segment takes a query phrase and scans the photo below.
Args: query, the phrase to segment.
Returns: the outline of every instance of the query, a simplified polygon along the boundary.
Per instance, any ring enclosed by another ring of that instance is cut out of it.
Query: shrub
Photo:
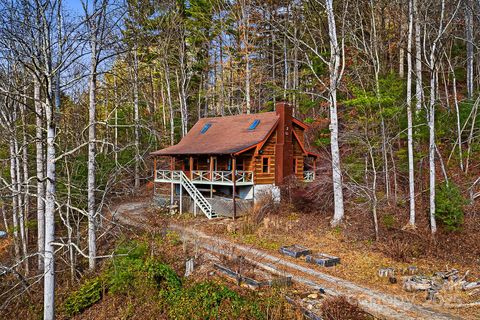
[[[391,214],[386,214],[384,215],[383,215],[382,219],[384,226],[388,229],[393,229],[393,228],[395,224],[395,219],[393,215]]]
[[[337,297],[329,298],[325,300],[321,307],[323,319],[328,320],[362,320],[373,319],[375,318],[361,309],[356,302],[351,302],[344,296],[339,296]]]
[[[136,275],[142,271],[144,264],[144,257],[146,253],[146,245],[134,242],[130,242],[119,247],[115,253],[115,254],[120,255],[114,259],[112,265],[111,265],[107,275],[107,280],[110,291],[114,292],[127,293],[134,285]]]
[[[222,285],[217,284],[213,282],[200,282],[186,288],[171,295],[168,304],[168,314],[170,319],[235,319],[240,317],[242,310],[247,302],[237,293]]]
[[[413,235],[403,234],[398,235],[393,237],[394,238],[387,239],[382,243],[378,243],[378,247],[380,251],[388,257],[400,262],[408,262],[414,259],[424,256],[427,250],[427,244],[423,241],[419,241],[415,238],[411,238]]]
[[[437,186],[436,195],[436,216],[437,218],[445,228],[445,229],[450,231],[454,231],[459,229],[463,223],[464,214],[463,210],[463,206],[466,202],[460,192],[459,188],[451,182],[449,183],[443,183]]]
[[[181,289],[182,283],[181,279],[171,267],[167,265],[154,260],[148,260],[145,264],[144,269],[146,276],[147,283],[153,284],[160,293],[160,296],[167,296],[180,289]]]
[[[67,315],[70,317],[80,313],[101,299],[102,295],[103,287],[103,283],[100,277],[97,277],[84,283],[80,288],[80,289],[74,292],[68,297],[64,303],[64,307]]]
[[[125,256],[121,256],[115,259],[107,274],[107,281],[111,292],[127,293],[136,288],[154,288],[160,291],[161,295],[173,292],[181,287],[181,280],[173,269],[169,266],[155,259],[146,257],[147,248],[145,244],[139,244],[135,242],[131,242],[117,249],[117,254],[128,254]]]

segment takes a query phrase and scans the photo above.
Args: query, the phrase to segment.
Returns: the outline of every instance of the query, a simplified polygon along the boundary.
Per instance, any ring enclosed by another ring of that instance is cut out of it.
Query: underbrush
[[[362,310],[355,301],[350,301],[344,296],[339,296],[337,297],[329,298],[323,303],[321,308],[323,319],[328,320],[367,320],[374,319],[371,315]]]
[[[68,318],[79,315],[107,295],[118,297],[124,296],[124,301],[129,301],[126,312],[132,314],[134,308],[144,309],[146,304],[155,310],[156,317],[176,320],[199,319],[292,319],[293,311],[284,312],[288,307],[281,297],[279,292],[265,292],[261,294],[249,292],[240,293],[230,288],[224,284],[211,279],[199,281],[194,281],[179,277],[176,271],[169,265],[157,258],[149,255],[151,251],[147,244],[143,242],[127,242],[119,247],[115,252],[116,258],[104,268],[101,274],[84,282],[79,289],[69,295],[63,303],[63,314]],[[170,240],[167,245],[172,245]],[[276,316],[272,317],[275,312]]]

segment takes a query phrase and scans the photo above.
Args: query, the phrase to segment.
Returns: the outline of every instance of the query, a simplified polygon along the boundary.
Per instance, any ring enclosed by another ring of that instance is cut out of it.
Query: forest
[[[61,309],[69,287],[73,290],[99,272],[122,251],[113,244],[138,235],[118,231],[110,210],[125,199],[150,198],[154,172],[150,152],[178,143],[200,118],[271,112],[279,101],[291,103],[295,117],[310,125],[305,145],[319,154],[318,181],[306,186],[296,184],[286,191],[290,203],[282,203],[282,210],[308,217],[311,225],[366,241],[376,247],[416,252],[408,237],[431,246],[424,250],[463,260],[479,274],[480,236],[477,228],[480,222],[480,57],[479,50],[480,0],[120,0],[0,0],[0,229],[6,232],[0,235],[0,314],[46,319],[69,318]],[[168,278],[164,270],[148,259],[147,267]],[[191,319],[188,315],[172,314],[169,308],[164,319]],[[281,319],[281,312],[264,319]],[[118,287],[118,276],[111,281]]]

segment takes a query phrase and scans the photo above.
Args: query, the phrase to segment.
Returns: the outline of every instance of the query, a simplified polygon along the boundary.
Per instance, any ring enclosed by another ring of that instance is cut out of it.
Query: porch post
[[[233,157],[232,162],[232,175],[233,189],[232,193],[233,205],[233,220],[235,220],[236,216],[236,201],[235,197],[236,191],[236,159],[237,158]]]
[[[189,158],[190,175],[190,177],[191,181],[193,178],[193,158],[191,155]]]
[[[153,181],[153,195],[157,194],[156,193],[156,187],[157,171],[157,159],[158,158],[154,157],[154,164]]]
[[[171,190],[170,205],[173,206],[174,200],[174,185],[173,180],[174,162],[174,158],[175,157],[171,156],[170,166],[171,172],[170,171],[171,185]]]
[[[313,180],[315,180],[316,174],[316,164],[317,158],[315,157],[313,157]]]
[[[213,158],[214,157],[210,156],[210,183],[211,181],[210,186],[210,198],[213,198],[213,168],[214,170],[213,165]]]
[[[180,184],[179,187],[180,188],[179,195],[179,210],[180,216],[183,212],[183,191],[182,184]]]

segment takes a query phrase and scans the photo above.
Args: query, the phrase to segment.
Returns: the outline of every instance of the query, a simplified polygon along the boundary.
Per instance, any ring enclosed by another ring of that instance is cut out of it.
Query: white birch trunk
[[[14,138],[15,161],[16,177],[16,193],[18,204],[18,222],[20,230],[20,241],[22,252],[22,260],[24,260],[24,266],[26,274],[28,274],[28,260],[24,258],[26,258],[28,254],[27,251],[27,245],[25,229],[24,203],[24,197],[22,197],[23,174],[21,169],[22,169],[20,158],[20,152],[16,135],[15,133]]]
[[[473,4],[472,0],[465,0],[465,23],[466,33],[467,63],[466,73],[467,89],[467,98],[470,99],[473,97],[474,81],[474,53],[473,40],[474,42],[473,35]]]
[[[38,258],[38,269],[43,271],[43,259],[45,240],[45,176],[43,138],[43,109],[40,94],[40,84],[36,76],[33,76],[34,82],[34,99],[36,118],[36,165],[37,187],[37,249],[39,253]]]
[[[46,108],[47,128],[47,148],[46,167],[47,165],[46,176],[47,180],[46,185],[45,221],[45,247],[44,270],[44,320],[51,320],[55,319],[55,267],[54,248],[53,243],[55,239],[55,197],[56,190],[55,186],[56,172],[56,168],[54,160],[56,155],[55,144],[55,131],[53,106],[47,104]]]
[[[134,59],[134,81],[133,85],[134,101],[134,111],[135,133],[135,164],[134,173],[135,187],[137,190],[140,186],[140,129],[139,124],[140,126],[139,115],[139,104],[138,81],[138,56],[136,44],[133,49]]]
[[[422,72],[422,56],[421,33],[421,26],[420,22],[419,11],[417,0],[413,0],[413,13],[415,21],[415,58],[416,64],[415,62],[416,85],[416,93],[415,97],[416,101],[416,111],[418,112],[421,110],[423,101],[423,95]]]
[[[19,261],[21,256],[20,250],[19,237],[19,232],[18,234],[19,227],[18,208],[19,206],[17,194],[17,177],[15,148],[13,140],[13,136],[12,136],[9,143],[10,155],[10,168],[12,196],[12,213],[13,227],[14,245],[15,257],[16,261]]]
[[[410,205],[409,214],[409,227],[415,227],[415,222],[416,218],[415,211],[415,186],[414,163],[413,138],[412,93],[412,75],[413,71],[412,60],[412,45],[413,23],[413,0],[409,0],[409,9],[408,28],[407,51],[407,123],[408,155],[409,177],[409,201]]]
[[[170,123],[170,144],[174,146],[175,139],[175,135],[174,116],[174,112],[171,92],[169,68],[167,64],[165,71],[166,88],[167,92],[167,98],[169,107]]]
[[[5,230],[7,233],[9,229],[8,221],[6,213],[5,205],[3,201],[1,202],[0,203],[0,209],[2,212],[2,214]]]
[[[436,71],[432,70],[430,85],[431,87],[428,123],[429,131],[429,186],[430,190],[429,195],[430,205],[429,216],[430,218],[431,232],[434,233],[437,231],[435,215],[436,178],[435,165],[435,72]],[[430,62],[434,64],[434,55],[433,50],[430,56]],[[435,68],[432,64],[430,68]]]
[[[96,257],[96,203],[95,199],[96,181],[96,166],[95,162],[96,152],[96,84],[96,77],[97,59],[95,30],[91,30],[92,38],[90,42],[91,50],[90,74],[89,85],[89,111],[88,134],[89,138],[88,149],[88,161],[87,196],[88,233],[88,245],[89,267],[90,270],[94,270],[96,266],[95,255]]]
[[[22,145],[22,154],[23,176],[23,188],[24,214],[25,236],[25,242],[27,247],[29,240],[29,235],[28,222],[30,210],[29,211],[30,201],[29,172],[29,168],[28,163],[29,159],[28,150],[27,131],[26,129],[27,125],[26,112],[26,103],[27,97],[25,94],[25,103],[20,109],[21,113],[22,125]],[[26,261],[27,274],[29,270],[28,260]],[[24,251],[27,252],[27,250]]]
[[[339,78],[340,56],[340,49],[338,45],[336,30],[335,19],[333,9],[333,0],[326,0],[326,8],[328,20],[331,56],[329,65],[330,77],[330,89],[329,98],[330,120],[331,142],[332,164],[332,172],[334,199],[334,216],[331,222],[331,226],[336,226],[342,221],[344,214],[343,192],[342,185],[342,177],[340,163],[340,153],[338,139],[338,125],[337,102],[337,89]]]

